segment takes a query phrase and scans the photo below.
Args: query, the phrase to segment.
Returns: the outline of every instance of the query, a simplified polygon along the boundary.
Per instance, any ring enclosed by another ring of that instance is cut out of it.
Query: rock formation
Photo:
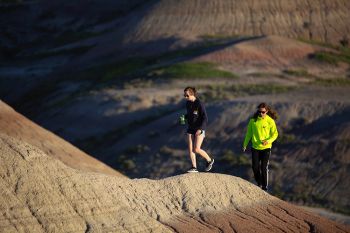
[[[172,177],[161,180],[137,179],[132,180],[108,175],[81,171],[68,167],[58,160],[46,154],[38,148],[0,133],[0,176],[1,188],[0,209],[2,218],[0,222],[0,232],[181,232],[350,232],[350,228],[315,215],[280,200],[264,192],[254,185],[242,179],[227,175],[208,173],[189,174]]]

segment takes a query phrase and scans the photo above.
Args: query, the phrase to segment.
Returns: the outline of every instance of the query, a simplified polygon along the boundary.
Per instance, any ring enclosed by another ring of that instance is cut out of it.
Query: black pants
[[[268,183],[268,168],[269,158],[271,153],[271,149],[257,150],[253,148],[252,149],[252,167],[254,175],[254,177],[258,185],[262,187],[263,189],[267,189]]]

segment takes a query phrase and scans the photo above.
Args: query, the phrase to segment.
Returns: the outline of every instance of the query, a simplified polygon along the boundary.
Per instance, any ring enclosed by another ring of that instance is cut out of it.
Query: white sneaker
[[[193,167],[186,172],[188,173],[194,173],[198,172],[197,168]]]

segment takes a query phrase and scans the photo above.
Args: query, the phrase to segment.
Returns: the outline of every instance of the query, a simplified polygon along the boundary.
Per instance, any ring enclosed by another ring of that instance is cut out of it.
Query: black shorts
[[[187,129],[187,133],[190,134],[195,135],[198,129]],[[205,138],[205,130],[202,130],[202,134],[204,135]]]

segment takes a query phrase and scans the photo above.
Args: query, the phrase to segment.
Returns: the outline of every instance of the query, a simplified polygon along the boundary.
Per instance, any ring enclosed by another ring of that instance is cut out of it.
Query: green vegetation
[[[135,58],[119,62],[100,66],[94,67],[82,72],[76,76],[86,79],[95,79],[102,83],[110,81],[114,81],[122,77],[134,77],[142,75],[147,76],[151,79],[154,78],[167,78],[171,79],[184,78],[237,78],[237,75],[230,72],[218,69],[217,65],[208,62],[188,63],[180,63],[169,65],[157,65],[156,61],[161,62],[154,58]]]
[[[86,80],[95,82],[99,85],[94,85],[94,87],[99,86],[105,86],[107,82],[116,82],[125,81],[130,82],[131,79],[145,77],[142,79],[163,78],[211,78],[215,77],[224,78],[234,78],[238,76],[230,72],[219,69],[216,64],[207,62],[199,62],[195,63],[191,62],[186,62],[178,63],[173,60],[178,60],[184,57],[189,58],[203,53],[209,49],[213,49],[213,45],[201,45],[199,46],[168,52],[158,56],[150,57],[144,57],[132,58],[106,64],[99,64],[85,70],[79,71],[71,75],[67,76],[66,80]],[[74,37],[79,38],[93,35],[87,34],[89,35],[77,35]],[[81,48],[81,51],[73,51],[76,52],[84,52],[84,48]],[[220,43],[216,43],[215,45],[220,45]],[[47,56],[52,54],[43,54]],[[66,53],[70,51],[62,51]]]
[[[206,101],[213,101],[227,99],[231,99],[235,97],[242,96],[250,95],[273,94],[281,93],[290,91],[295,89],[295,87],[272,84],[249,84],[245,85],[205,85],[199,88],[205,90],[201,97]]]
[[[130,59],[116,63],[109,64],[91,68],[85,71],[81,72],[78,76],[83,78],[94,79],[98,78],[99,82],[103,82],[114,81],[122,77],[128,77],[130,78],[142,75],[147,76],[151,79],[154,78],[167,78],[171,79],[184,78],[237,78],[238,76],[230,72],[218,69],[216,65],[208,62],[190,63],[180,63],[164,66],[154,64],[154,59],[148,58],[138,58]],[[143,80],[141,83],[139,78],[138,83],[142,85],[147,81]]]
[[[60,82],[68,81],[73,82],[82,80],[91,82],[84,90],[85,91],[102,88],[111,85],[125,85],[124,88],[132,88],[136,85],[152,85],[152,78],[178,78],[185,77],[197,78],[226,77],[234,78],[237,76],[232,73],[218,69],[215,64],[203,62],[199,63],[180,63],[176,64],[171,60],[175,58],[178,59],[181,55],[188,56],[202,53],[205,47],[200,47],[185,49],[167,53],[160,56],[152,57],[144,57],[128,59],[107,64],[100,64],[84,70],[78,70],[75,72],[60,78]],[[31,99],[32,102],[39,101],[56,91],[59,83],[55,82],[44,82],[37,89],[27,94],[23,99]],[[91,47],[82,47],[69,51],[64,50],[51,53],[44,53],[36,56],[41,57],[57,55],[63,54],[67,52],[76,54],[85,52]],[[138,79],[136,83],[131,80]]]
[[[309,77],[313,75],[309,74],[307,70],[303,69],[295,69],[297,70],[289,69],[285,69],[287,70],[283,70],[283,74],[284,73],[288,75],[300,77]]]
[[[312,58],[317,60],[318,61],[328,63],[333,65],[337,65],[341,62],[345,62],[344,63],[350,64],[350,52],[346,52],[348,51],[344,49],[343,52],[338,53],[325,51],[320,51],[316,52],[311,56]]]
[[[318,61],[334,65],[340,64],[338,63],[343,62],[350,64],[350,48],[346,46],[348,45],[348,41],[346,38],[342,38],[344,39],[340,40],[340,45],[334,45],[329,43],[318,41],[313,40],[299,39],[300,41],[314,45],[330,48],[337,51],[318,51],[311,55],[310,57]]]
[[[152,73],[162,77],[171,78],[213,78],[217,77],[226,78],[237,78],[237,75],[234,74],[230,72],[218,69],[215,64],[207,62],[201,62],[197,63],[180,63],[168,66],[157,70]]]
[[[147,66],[150,65],[149,61],[145,58],[136,58],[132,59],[129,59],[112,63],[97,65],[89,68],[85,70],[82,70],[70,75],[67,75],[65,79],[70,81],[75,80],[91,81],[94,82],[93,88],[97,89],[104,86],[109,82],[123,81],[122,80],[130,82],[131,79],[138,74],[144,73]]]
[[[146,59],[130,59],[128,60],[119,62],[115,64],[110,64],[97,68],[104,71],[102,76],[100,78],[101,81],[104,82],[112,80],[119,77],[124,76],[130,75],[141,71],[146,68],[149,63]]]
[[[350,84],[350,79],[348,78],[339,78],[325,79],[317,78],[313,83],[313,84],[325,86],[349,86]]]
[[[223,151],[223,156],[218,160],[230,166],[250,166],[251,164],[250,160],[246,155],[242,154],[236,155],[232,150],[226,149],[228,150]]]

